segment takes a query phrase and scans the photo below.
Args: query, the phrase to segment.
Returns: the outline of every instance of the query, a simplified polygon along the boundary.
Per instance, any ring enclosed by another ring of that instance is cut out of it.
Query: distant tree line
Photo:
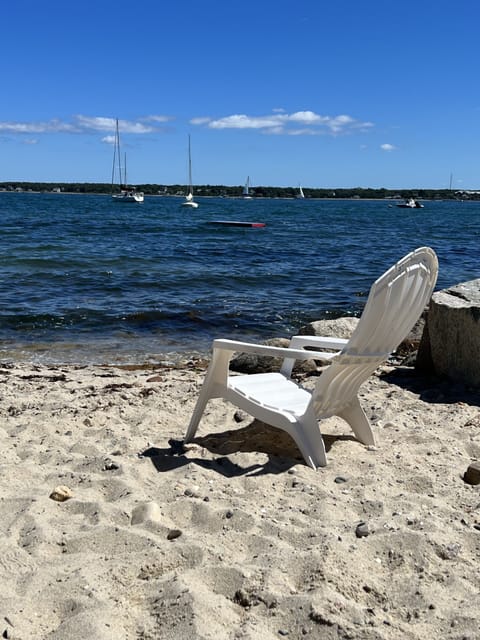
[[[406,189],[364,188],[360,187],[332,189],[303,187],[305,198],[330,198],[381,199],[398,197],[402,198],[435,199],[461,199],[480,200],[480,191],[454,191],[447,189]],[[0,191],[63,192],[85,194],[111,194],[111,184],[103,183],[80,183],[26,182],[17,181],[0,183]],[[228,197],[242,197],[243,185],[235,186],[213,185],[196,185],[193,190],[197,196]],[[292,187],[280,187],[256,186],[250,189],[251,197],[278,198],[293,198],[297,196],[298,190]],[[182,195],[186,194],[186,186],[179,184],[170,185],[152,184],[140,184],[135,187],[147,195],[161,195],[165,196]]]

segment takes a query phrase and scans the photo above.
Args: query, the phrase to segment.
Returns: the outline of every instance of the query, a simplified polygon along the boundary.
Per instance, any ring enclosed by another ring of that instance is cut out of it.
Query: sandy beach
[[[368,449],[354,440],[343,422],[333,417],[323,423],[329,465],[315,472],[306,466],[287,434],[256,422],[220,399],[210,402],[194,443],[184,450],[181,444],[204,374],[206,362],[191,361],[178,368],[138,368],[0,365],[0,579],[0,637],[26,640],[247,639],[301,638],[390,640],[479,639],[480,633],[479,559],[480,555],[480,489],[462,480],[468,465],[480,459],[480,394],[450,382],[422,376],[412,368],[384,365],[361,389],[361,401],[374,426],[379,446]],[[302,383],[313,386],[316,376],[306,376]]]

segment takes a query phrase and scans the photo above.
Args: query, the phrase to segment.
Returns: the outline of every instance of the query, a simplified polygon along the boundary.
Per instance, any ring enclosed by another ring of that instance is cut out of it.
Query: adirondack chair
[[[208,400],[217,397],[223,398],[265,423],[284,430],[295,440],[307,464],[314,469],[326,465],[326,452],[318,421],[336,414],[348,423],[359,441],[366,445],[375,445],[375,439],[370,423],[361,406],[358,397],[359,387],[393,351],[407,335],[427,305],[435,286],[438,269],[437,257],[432,249],[424,246],[408,254],[389,269],[373,283],[360,320],[350,339],[309,336],[293,336],[287,348],[259,345],[225,339],[214,339],[212,359],[185,436],[185,443],[193,439]],[[229,375],[229,362],[235,352],[251,353],[284,358],[279,372],[239,375]],[[332,360],[318,379],[312,393],[290,379],[295,360],[315,359]]]

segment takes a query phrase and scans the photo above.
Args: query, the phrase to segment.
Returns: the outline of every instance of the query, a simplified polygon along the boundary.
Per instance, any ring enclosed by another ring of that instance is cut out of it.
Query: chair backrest
[[[438,272],[438,262],[435,252],[427,247],[422,247],[408,254],[394,265],[373,283],[364,310],[357,326],[346,346],[333,362],[319,378],[313,397],[313,403],[317,413],[328,413],[334,415],[340,406],[348,404],[348,399],[357,393],[359,387],[391,353],[407,335],[421,315],[430,300],[436,281]]]

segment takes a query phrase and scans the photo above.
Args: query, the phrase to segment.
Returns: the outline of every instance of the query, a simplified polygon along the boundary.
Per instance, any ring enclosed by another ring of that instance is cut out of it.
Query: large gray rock
[[[417,361],[417,367],[423,369],[431,369],[434,373],[471,386],[480,387],[480,278],[451,287],[433,294],[429,308],[426,330],[423,335]]]
[[[347,316],[338,318],[333,320],[321,320],[312,322],[302,327],[299,331],[299,335],[308,335],[333,337],[349,339],[359,322],[359,318]],[[408,358],[418,350],[424,328],[425,322],[424,313],[409,333],[399,345],[396,345],[396,355],[401,358]]]
[[[300,328],[299,335],[309,335],[325,337],[334,337],[348,339],[350,338],[360,319],[353,317],[342,317],[331,320],[321,320],[312,322]]]
[[[281,358],[259,355],[251,353],[240,353],[232,358],[230,365],[230,370],[247,374],[272,372],[273,371],[278,371],[282,365],[283,359]],[[317,370],[314,360],[296,361],[294,368],[294,373],[311,373]],[[288,347],[291,340],[284,338],[276,338],[265,341],[265,345],[281,347]]]

